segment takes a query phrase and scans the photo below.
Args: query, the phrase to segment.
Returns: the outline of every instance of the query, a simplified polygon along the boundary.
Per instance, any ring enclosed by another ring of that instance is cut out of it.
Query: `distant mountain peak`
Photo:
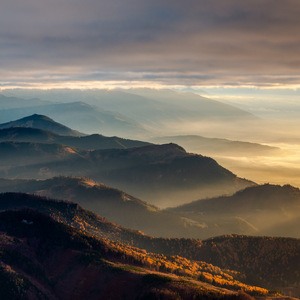
[[[32,119],[39,120],[41,119],[42,120],[46,120],[55,122],[54,120],[44,115],[38,114],[35,114],[28,116],[21,119],[19,120],[25,120],[30,119],[28,120]]]
[[[0,124],[0,129],[2,129],[16,127],[36,128],[39,129],[53,132],[60,135],[80,136],[84,135],[83,134],[55,121],[47,116],[39,114],[34,114],[17,120],[8,122],[6,123]]]

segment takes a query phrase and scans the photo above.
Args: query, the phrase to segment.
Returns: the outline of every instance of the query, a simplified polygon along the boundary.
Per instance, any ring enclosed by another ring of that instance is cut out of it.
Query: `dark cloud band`
[[[289,77],[292,84],[299,78],[300,62],[299,56],[300,50],[300,2],[296,0],[253,0],[239,1],[235,0],[221,1],[192,0],[184,1],[106,0],[101,1],[91,0],[82,1],[74,0],[30,0],[26,1],[13,0],[1,2],[0,21],[0,64],[2,81],[16,81],[24,76],[23,81],[30,80],[40,72],[48,74],[50,78],[96,80],[114,77],[114,80],[143,80],[150,79],[168,84],[182,82],[186,84],[201,84],[205,82],[220,84],[234,83],[263,84],[273,84],[274,80],[286,84]]]

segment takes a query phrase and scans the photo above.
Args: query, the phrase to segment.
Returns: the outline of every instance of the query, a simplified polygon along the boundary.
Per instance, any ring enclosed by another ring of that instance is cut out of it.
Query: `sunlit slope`
[[[220,269],[204,263],[191,262],[178,257],[166,257],[162,255],[149,254],[141,250],[106,240],[94,238],[77,230],[55,221],[48,216],[35,211],[22,210],[24,211],[6,211],[0,213],[1,224],[0,228],[1,262],[0,275],[1,281],[0,294],[1,298],[10,299],[123,299],[155,299],[163,297],[170,299],[190,299],[194,298],[219,299],[238,299],[243,296],[236,293],[236,285],[239,285],[250,293],[265,295],[269,292],[264,289],[245,285],[234,279],[236,273],[228,271],[224,272]],[[214,277],[221,282],[227,289],[208,284]],[[202,281],[196,281],[198,275],[202,274]]]
[[[0,209],[33,208],[49,215],[59,221],[79,229],[83,232],[87,232],[100,237],[120,242],[147,250],[147,252],[153,252],[168,255],[179,255],[197,261],[204,261],[218,266],[222,268],[237,270],[241,273],[239,278],[249,284],[254,284],[271,289],[282,289],[286,287],[293,287],[293,294],[297,297],[297,287],[300,287],[299,267],[300,251],[300,240],[288,238],[255,237],[239,236],[225,236],[204,241],[189,239],[168,239],[150,237],[137,231],[126,229],[95,214],[83,209],[76,203],[52,200],[30,195],[8,193],[0,195]]]

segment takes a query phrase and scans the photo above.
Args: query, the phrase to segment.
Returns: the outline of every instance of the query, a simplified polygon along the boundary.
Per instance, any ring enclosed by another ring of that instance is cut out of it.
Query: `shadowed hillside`
[[[145,200],[160,207],[173,206],[189,202],[195,199],[210,196],[225,194],[230,194],[255,183],[240,178],[221,166],[212,158],[187,153],[183,148],[175,144],[157,145],[151,145],[126,149],[114,149],[86,151],[64,146],[54,146],[67,150],[65,156],[61,155],[61,151],[53,148],[53,153],[48,145],[37,143],[3,142],[2,145],[7,145],[14,150],[7,153],[9,159],[0,156],[0,163],[3,167],[0,171],[0,176],[12,178],[47,178],[59,175],[69,175],[89,177],[118,188]],[[13,160],[22,161],[22,167]],[[27,150],[31,148],[32,152]]]
[[[33,128],[11,127],[13,128],[0,129],[0,141],[10,141],[42,143],[47,143],[49,144],[56,143],[78,148],[85,150],[106,149],[123,149],[148,145],[150,144],[146,142],[125,139],[117,137],[108,137],[98,134],[89,135],[83,136],[73,136],[59,135],[49,131]]]
[[[234,195],[196,201],[176,208],[168,209],[172,212],[176,212],[179,215],[198,221],[204,222],[213,227],[216,221],[220,223],[220,234],[243,233],[238,227],[230,227],[225,225],[238,218],[252,225],[256,230],[256,234],[264,235],[300,237],[300,189],[288,185],[282,186],[276,185],[267,184],[263,185],[250,187],[238,192]]]
[[[43,164],[39,170],[41,174],[48,169],[46,167],[48,163],[52,163],[54,162],[61,163],[65,160],[69,161],[75,158],[80,157],[80,151],[60,144],[50,144],[23,142],[0,142],[0,173],[4,174],[8,173],[15,168],[25,173],[28,166],[34,169],[36,165]],[[40,176],[37,172],[36,176]]]
[[[23,192],[41,195],[57,199],[71,200],[104,217],[123,226],[130,228],[140,230],[150,235],[164,237],[188,237],[201,238],[213,236],[213,232],[207,232],[200,223],[194,222],[190,222],[172,213],[165,212],[150,204],[118,190],[103,184],[99,184],[87,178],[60,177],[44,180],[22,180],[0,179],[0,192]]]

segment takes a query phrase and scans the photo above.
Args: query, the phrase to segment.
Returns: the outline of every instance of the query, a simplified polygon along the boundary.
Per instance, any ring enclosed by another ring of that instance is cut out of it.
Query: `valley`
[[[144,0],[87,0],[83,1],[61,0],[1,1],[0,18],[0,300],[300,300],[300,42],[300,0],[229,0],[148,1]]]
[[[67,296],[76,299],[106,297],[116,298],[120,293],[129,299],[157,299],[162,296],[168,299],[253,299],[282,299],[289,296],[299,297],[300,280],[299,275],[300,255],[299,232],[300,190],[290,185],[261,184],[236,175],[213,158],[248,157],[253,159],[283,155],[284,150],[280,147],[259,143],[191,135],[150,137],[149,133],[158,133],[167,104],[174,100],[174,106],[169,115],[170,120],[193,120],[199,112],[190,109],[199,100],[199,110],[206,102],[208,111],[214,111],[216,118],[229,126],[232,121],[231,114],[241,114],[234,122],[260,122],[254,115],[196,96],[185,94],[187,101],[184,111],[180,105],[182,95],[178,92],[142,90],[114,91],[86,95],[87,104],[74,104],[76,92],[65,91],[65,103],[55,104],[52,97],[41,100],[34,98],[26,100],[4,95],[0,100],[6,103],[0,127],[0,168],[1,268],[0,277],[8,284],[0,291],[15,300],[24,295],[25,299],[62,299]],[[102,124],[101,131],[92,132],[86,127],[70,126],[68,118],[95,129],[99,126],[85,121],[97,119]],[[114,127],[127,131],[123,138],[114,134],[108,136],[101,133],[117,132]],[[129,112],[121,102],[121,97],[126,105],[132,102],[136,111]],[[100,112],[104,106],[109,117],[100,121]],[[64,124],[60,122],[59,113],[68,111]],[[203,111],[200,117],[211,123],[210,116]],[[123,116],[112,113],[117,107],[122,108]],[[57,267],[51,266],[51,261],[57,261]],[[112,125],[115,121],[128,123]],[[144,107],[137,104],[144,99]],[[114,104],[109,101],[119,98]]]

